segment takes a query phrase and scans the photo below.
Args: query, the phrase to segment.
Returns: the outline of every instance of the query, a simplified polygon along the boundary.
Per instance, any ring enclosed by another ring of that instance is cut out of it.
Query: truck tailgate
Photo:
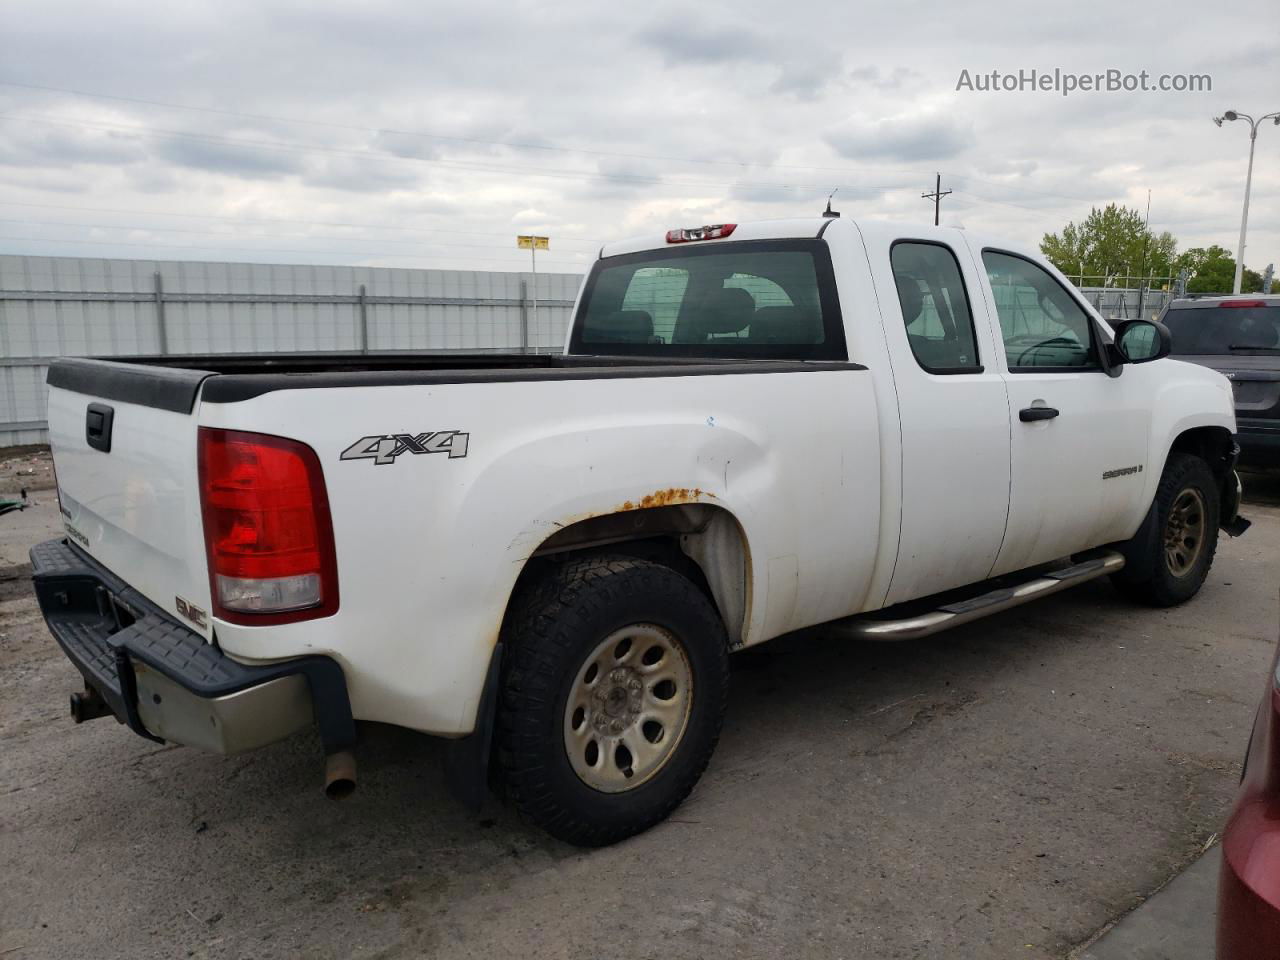
[[[69,539],[146,598],[206,637],[210,637],[210,590],[198,485],[196,396],[206,373],[99,361],[59,360],[49,369],[49,428],[63,520]]]

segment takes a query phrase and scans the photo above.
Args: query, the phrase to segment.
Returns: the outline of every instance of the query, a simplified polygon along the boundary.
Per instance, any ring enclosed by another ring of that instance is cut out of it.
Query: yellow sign
[[[540,249],[545,250],[549,249],[549,238],[540,236],[528,236],[522,235],[517,237],[517,244],[520,249]]]

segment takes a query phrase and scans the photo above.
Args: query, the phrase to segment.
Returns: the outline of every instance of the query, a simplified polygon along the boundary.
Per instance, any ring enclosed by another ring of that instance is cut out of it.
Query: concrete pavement
[[[1134,908],[1195,859],[1223,823],[1276,633],[1280,509],[1254,505],[1249,536],[1224,543],[1203,594],[1182,609],[1159,612],[1128,605],[1100,581],[922,642],[872,645],[821,635],[790,638],[735,657],[731,709],[720,748],[700,786],[668,823],[608,850],[580,851],[550,841],[498,805],[478,819],[454,804],[439,779],[440,744],[405,731],[370,725],[360,746],[361,788],[342,805],[322,798],[318,742],[304,735],[248,756],[227,759],[142,741],[107,719],[75,727],[64,714],[77,675],[56,650],[23,583],[25,545],[57,527],[51,497],[0,531],[0,856],[7,875],[0,907],[0,957],[10,958],[122,957],[615,958],[1063,958]],[[1089,948],[1098,955],[1140,921],[1132,918]],[[1185,888],[1170,884],[1153,905]]]

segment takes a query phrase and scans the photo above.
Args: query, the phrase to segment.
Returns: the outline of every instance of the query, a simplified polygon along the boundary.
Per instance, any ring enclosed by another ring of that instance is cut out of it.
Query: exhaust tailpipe
[[[333,800],[340,800],[350,795],[356,788],[356,762],[352,750],[340,750],[326,756],[324,768],[324,791],[326,796]]]

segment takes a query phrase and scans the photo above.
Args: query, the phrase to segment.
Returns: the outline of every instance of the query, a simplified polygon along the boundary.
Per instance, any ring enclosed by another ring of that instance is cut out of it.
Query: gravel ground
[[[56,503],[33,483],[33,508],[0,519],[0,854],[7,883],[0,904],[0,957],[469,957],[582,958],[843,957],[1067,957],[1196,857],[1222,824],[1277,631],[1280,484],[1255,482],[1254,527],[1244,539],[1225,542],[1201,597],[1177,611],[1129,607],[1100,581],[927,641],[894,645],[857,644],[827,636],[790,638],[735,657],[733,700],[722,743],[703,782],[670,822],[611,849],[583,853],[547,839],[496,805],[477,818],[457,808],[439,781],[440,745],[394,727],[367,727],[360,750],[361,787],[343,804],[322,798],[319,743],[308,734],[245,757],[227,759],[140,740],[109,719],[75,727],[66,716],[66,698],[79,679],[48,636],[27,587],[26,547],[57,532]],[[0,469],[0,495],[12,478]]]
[[[17,498],[23,488],[30,492],[52,490],[54,486],[52,460],[46,448],[37,447],[0,449],[0,500]]]

